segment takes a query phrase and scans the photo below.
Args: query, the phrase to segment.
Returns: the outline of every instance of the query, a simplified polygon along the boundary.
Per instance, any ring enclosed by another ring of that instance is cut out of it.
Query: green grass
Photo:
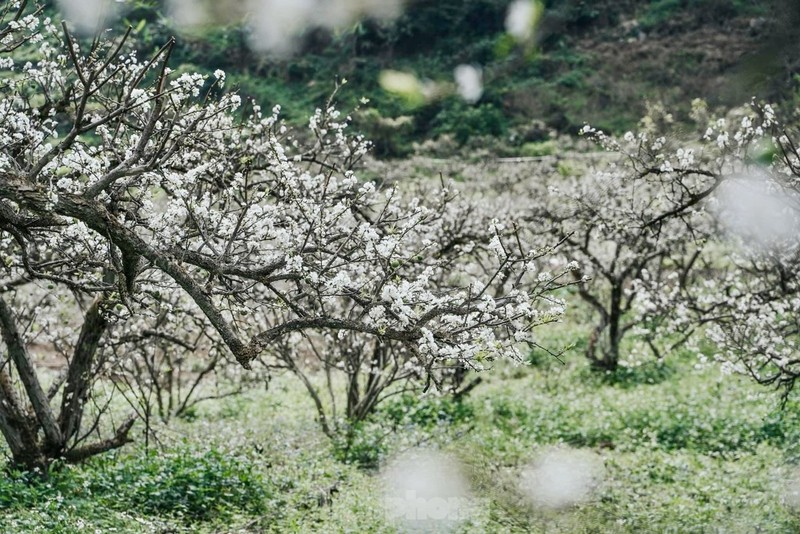
[[[796,512],[782,504],[789,473],[798,458],[797,431],[800,412],[796,404],[779,413],[774,396],[737,377],[722,377],[716,368],[696,371],[688,360],[676,362],[667,378],[655,384],[623,384],[589,375],[581,362],[526,373],[497,373],[475,399],[477,428],[462,440],[460,455],[470,463],[497,508],[482,529],[508,528],[521,531],[605,532],[609,531],[658,532],[673,529],[677,532],[791,532],[800,526]],[[601,457],[606,469],[606,481],[592,502],[556,515],[541,513],[524,504],[513,484],[516,474],[541,448],[554,444],[592,450]],[[505,473],[510,483],[503,487],[492,473]]]
[[[436,397],[400,397],[383,405],[377,416],[359,429],[358,440],[349,457],[318,432],[309,403],[291,376],[278,377],[267,390],[199,407],[198,419],[155,430],[163,446],[146,454],[140,443],[117,454],[95,459],[82,467],[67,467],[54,471],[48,481],[32,483],[19,474],[0,478],[0,530],[12,532],[139,532],[146,531],[225,532],[248,531],[291,532],[396,531],[383,510],[377,466],[385,465],[396,453],[420,445],[440,448],[461,460],[478,500],[460,531],[559,532],[792,532],[800,528],[800,514],[783,502],[800,456],[800,405],[790,402],[784,411],[778,410],[777,396],[739,377],[721,375],[715,366],[697,370],[693,356],[676,356],[666,366],[649,365],[607,376],[591,373],[579,354],[572,353],[564,364],[539,359],[537,366],[500,366],[484,375],[484,381],[464,403]],[[591,451],[606,467],[603,483],[590,501],[558,512],[538,510],[526,501],[518,488],[521,470],[541,451],[554,445]],[[566,338],[574,334],[567,324],[556,334]]]

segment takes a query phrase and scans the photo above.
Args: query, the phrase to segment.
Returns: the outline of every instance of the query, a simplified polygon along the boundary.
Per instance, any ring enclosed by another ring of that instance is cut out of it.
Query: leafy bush
[[[147,514],[185,517],[194,520],[207,520],[215,516],[224,516],[236,510],[254,513],[261,511],[268,491],[262,478],[247,461],[213,449],[201,452],[184,450],[160,456],[154,453],[119,463],[108,461],[87,478],[89,492],[101,495],[109,506],[135,509]]]
[[[387,439],[397,428],[404,428],[403,435],[407,438],[413,429],[425,433],[443,425],[453,425],[471,420],[474,416],[474,409],[470,403],[449,396],[420,398],[411,394],[405,394],[380,406],[374,414],[366,420],[352,423],[346,430],[335,436],[332,441],[334,456],[343,463],[356,465],[363,469],[376,469],[391,446]]]
[[[409,55],[420,52],[428,54],[432,47],[445,53],[454,53],[463,52],[464,47],[485,36],[492,35],[502,31],[505,13],[508,2],[504,0],[442,0],[435,2],[423,2],[414,6],[392,24],[383,26],[375,25],[370,26],[362,39],[371,42],[374,48],[389,48],[399,55]]]
[[[470,403],[451,397],[432,397],[421,399],[415,396],[406,394],[393,401],[388,403],[379,410],[377,416],[397,426],[413,425],[425,428],[430,428],[443,423],[458,423],[470,420],[474,415],[474,410]]]
[[[58,494],[58,486],[54,486],[51,481],[45,482],[38,473],[10,470],[0,477],[0,509],[4,510],[10,508],[32,506]]]
[[[414,127],[413,117],[403,115],[396,117],[383,117],[377,108],[370,108],[364,110],[357,115],[355,124],[373,144],[372,153],[379,157],[400,157],[408,155],[411,151],[411,141],[410,136]]]
[[[549,140],[547,141],[525,143],[520,149],[520,155],[528,157],[539,157],[552,155],[556,153],[558,149],[558,145],[555,141]]]
[[[337,460],[346,464],[352,464],[364,469],[376,469],[387,450],[385,439],[388,435],[386,428],[374,421],[360,421],[351,424],[348,428],[333,437],[331,442],[334,456]]]
[[[490,103],[481,104],[476,106],[471,106],[459,100],[452,99],[436,116],[433,120],[433,131],[435,135],[452,134],[458,143],[463,144],[472,138],[482,136],[500,136],[504,134],[508,126],[507,119],[501,109]]]
[[[641,385],[662,383],[667,380],[673,375],[675,371],[673,366],[663,360],[651,360],[638,365],[626,366],[620,366],[612,371],[606,371],[596,375],[602,383],[613,385],[618,387],[629,388]],[[587,380],[592,380],[588,376]]]
[[[682,9],[684,2],[683,0],[658,0],[651,3],[647,10],[641,19],[642,28],[649,29],[655,26],[663,24],[673,18],[678,10]]]
[[[0,509],[41,507],[52,501],[66,501],[79,504],[89,502],[93,505],[123,512],[134,510],[147,515],[177,517],[195,521],[205,521],[217,517],[224,517],[235,511],[253,513],[263,512],[265,499],[269,494],[266,483],[248,461],[216,450],[198,451],[184,449],[162,455],[154,453],[120,460],[105,457],[82,468],[67,466],[55,466],[47,479],[36,473],[13,471],[0,477]]]

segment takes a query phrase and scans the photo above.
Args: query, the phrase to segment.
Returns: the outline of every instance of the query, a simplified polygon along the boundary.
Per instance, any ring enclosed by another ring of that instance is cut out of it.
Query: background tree
[[[640,203],[647,208],[631,220],[621,216],[594,219],[600,227],[611,225],[633,228],[638,232],[617,241],[616,249],[638,244],[637,235],[653,236],[655,247],[644,250],[662,250],[655,265],[646,265],[647,254],[634,256],[641,266],[624,291],[633,299],[623,311],[631,313],[630,329],[640,322],[651,346],[653,340],[684,342],[689,340],[704,362],[710,345],[724,371],[749,375],[761,384],[782,386],[785,401],[798,376],[798,289],[797,280],[800,220],[798,185],[800,155],[792,135],[778,121],[771,105],[759,105],[733,110],[723,117],[714,117],[699,100],[693,114],[701,133],[693,140],[680,139],[668,123],[646,119],[645,127],[662,129],[654,141],[652,133],[629,134],[621,144],[590,128],[588,132],[606,147],[624,155],[630,178],[629,189],[620,186],[607,196],[616,198],[610,202],[601,194],[594,196],[585,213],[599,213],[601,206]],[[567,240],[567,246],[576,244],[572,236],[595,226],[584,223]],[[587,237],[584,248],[599,247],[602,240]],[[586,264],[603,266],[594,253]],[[579,245],[572,254],[587,253]],[[615,206],[614,212],[624,215],[624,210]],[[609,256],[615,266],[618,255]]]
[[[800,195],[798,188],[799,156],[796,143],[776,118],[772,107],[766,105],[733,114],[731,118],[711,120],[704,138],[719,145],[734,145],[736,149],[718,172],[720,178],[704,189],[697,188],[696,184],[682,184],[684,193],[675,209],[679,213],[704,211],[709,216],[705,225],[693,227],[695,232],[714,246],[697,260],[698,268],[685,284],[644,285],[649,308],[660,310],[669,319],[655,335],[670,335],[675,332],[692,332],[700,327],[716,348],[715,358],[725,371],[746,374],[760,383],[783,387],[784,401],[793,388],[798,375],[798,296],[797,273],[799,266]],[[668,303],[663,294],[674,295]]]
[[[535,199],[529,217],[544,233],[547,229],[564,242],[560,249],[568,258],[577,260],[582,269],[575,274],[587,277],[578,285],[577,294],[589,304],[598,322],[589,338],[586,355],[595,366],[608,370],[615,369],[621,357],[621,344],[626,333],[638,333],[657,357],[686,341],[693,329],[686,324],[669,334],[661,329],[679,309],[680,295],[699,276],[709,275],[710,270],[702,268],[716,251],[707,251],[709,240],[714,238],[717,226],[711,213],[703,208],[728,176],[744,173],[756,163],[765,129],[755,125],[755,113],[738,117],[742,126],[735,131],[722,130],[725,120],[703,130],[696,139],[680,140],[671,131],[671,117],[657,109],[643,120],[641,132],[617,140],[587,125],[582,132],[613,154],[584,175],[562,177],[554,173],[548,181],[532,181],[531,198]],[[699,101],[694,114],[701,120],[705,112]],[[706,320],[692,323],[695,328]]]
[[[408,295],[421,302],[432,298],[441,302],[421,317],[423,324],[431,324],[438,313],[443,312],[442,321],[452,329],[449,333],[424,328],[419,347],[370,335],[362,329],[336,333],[298,334],[276,345],[277,367],[288,369],[301,379],[315,403],[323,431],[331,437],[368,417],[385,398],[409,392],[434,389],[459,395],[473,386],[464,382],[468,371],[489,368],[496,359],[507,358],[522,362],[524,357],[513,342],[542,347],[531,331],[536,326],[559,320],[566,304],[550,293],[572,282],[564,269],[542,274],[540,259],[552,253],[550,247],[531,248],[529,233],[514,224],[520,215],[495,202],[460,197],[451,190],[431,191],[431,185],[423,185],[414,193],[440,197],[423,220],[406,220],[398,231],[396,220],[406,218],[387,204],[373,210],[380,215],[371,221],[371,233],[362,236],[368,243],[352,242],[355,247],[378,250],[380,257],[375,260],[381,271],[372,274],[381,290],[381,299],[372,306],[366,317],[380,329],[406,321]],[[471,328],[458,308],[465,297],[485,328],[480,344],[466,343]],[[361,301],[341,298],[318,304],[345,316],[360,313]],[[513,327],[510,322],[525,316],[529,326],[521,329]],[[325,382],[315,382],[308,373],[323,370]],[[339,297],[356,293],[355,286],[339,289]],[[533,310],[526,299],[540,300],[544,306]],[[458,286],[471,279],[469,287]],[[434,291],[448,296],[436,297]]]

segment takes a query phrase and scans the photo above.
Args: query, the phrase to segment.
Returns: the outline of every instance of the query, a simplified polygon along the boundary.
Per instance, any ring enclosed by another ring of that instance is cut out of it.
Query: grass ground
[[[484,382],[462,403],[440,398],[402,398],[383,406],[375,420],[361,428],[353,447],[345,454],[318,431],[308,399],[292,376],[275,377],[268,390],[205,404],[191,421],[179,421],[155,431],[146,452],[143,440],[111,456],[55,471],[47,482],[28,484],[20,474],[0,477],[0,532],[396,532],[400,527],[385,510],[380,470],[358,466],[375,462],[384,467],[395,455],[418,446],[442,451],[461,463],[474,499],[454,532],[795,532],[800,530],[800,513],[791,505],[800,483],[800,405],[790,402],[781,412],[776,395],[738,377],[721,375],[716,366],[698,368],[694,355],[678,355],[665,364],[649,363],[605,376],[591,372],[576,351],[562,363],[538,355],[529,366],[501,365],[484,375]],[[534,507],[519,488],[524,468],[541,453],[555,446],[582,450],[603,466],[602,481],[586,502],[554,511]],[[554,334],[567,340],[575,334],[568,324]],[[440,524],[410,523],[424,531],[436,531]]]

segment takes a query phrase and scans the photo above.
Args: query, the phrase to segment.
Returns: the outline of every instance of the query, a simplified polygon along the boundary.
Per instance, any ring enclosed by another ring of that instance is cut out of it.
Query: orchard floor
[[[538,354],[528,366],[497,365],[462,403],[430,396],[422,399],[406,397],[388,401],[374,420],[361,428],[350,451],[330,442],[316,427],[311,403],[293,376],[275,376],[268,389],[201,405],[190,420],[179,420],[155,430],[146,452],[143,435],[123,450],[81,466],[56,469],[47,482],[26,484],[19,475],[0,477],[0,532],[401,532],[775,532],[800,532],[800,468],[800,404],[790,401],[781,412],[778,395],[738,377],[722,375],[715,365],[699,368],[694,354],[676,355],[665,364],[647,363],[606,376],[590,371],[576,350],[561,363]],[[437,450],[458,461],[470,487],[470,503],[447,522],[414,520],[399,523],[387,508],[381,472],[394,456],[415,447]],[[532,504],[521,487],[526,467],[555,446],[561,451],[579,449],[601,467],[599,482],[582,502],[553,510]]]

